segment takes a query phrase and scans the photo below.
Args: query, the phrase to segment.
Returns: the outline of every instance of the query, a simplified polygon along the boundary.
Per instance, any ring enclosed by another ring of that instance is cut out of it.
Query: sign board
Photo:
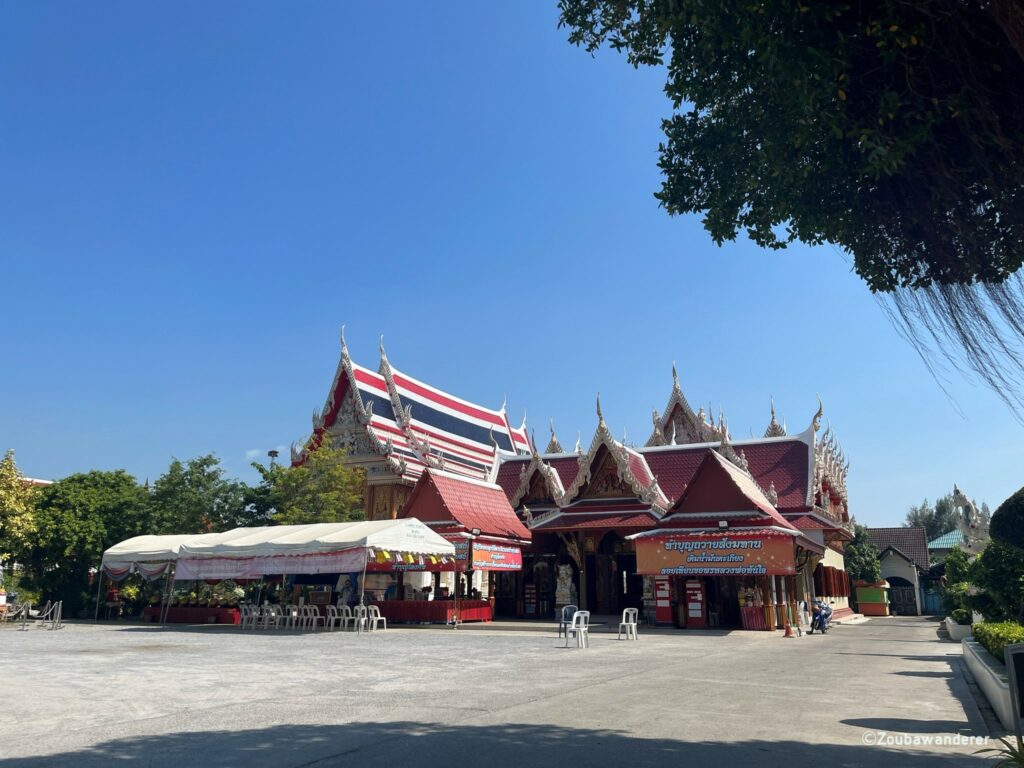
[[[738,534],[717,534],[696,533],[645,537],[636,539],[637,569],[640,574],[669,576],[673,575],[694,576],[701,575],[794,575],[796,571],[793,540],[791,536],[754,536]]]
[[[492,544],[474,541],[472,547],[472,568],[477,570],[490,571],[507,571],[522,570],[522,556],[521,549],[516,546]]]

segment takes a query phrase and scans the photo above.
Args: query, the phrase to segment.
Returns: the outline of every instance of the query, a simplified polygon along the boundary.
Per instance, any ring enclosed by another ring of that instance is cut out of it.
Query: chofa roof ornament
[[[555,453],[563,453],[563,448],[558,440],[555,430],[553,417],[550,421],[550,440],[544,452],[550,454]]]
[[[765,438],[786,436],[787,432],[784,426],[778,422],[775,411],[773,398],[770,398],[770,422],[764,433]]]

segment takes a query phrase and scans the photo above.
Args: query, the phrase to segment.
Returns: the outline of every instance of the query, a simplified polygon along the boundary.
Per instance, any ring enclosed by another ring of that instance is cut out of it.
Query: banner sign
[[[178,560],[175,573],[175,580],[246,579],[253,579],[272,574],[299,574],[348,573],[361,571],[366,560],[365,549],[359,548],[340,552],[305,555],[292,555],[250,558],[188,558]]]
[[[694,534],[670,535],[645,537],[636,539],[637,572],[646,575],[792,575],[796,573],[793,539],[787,535],[777,537],[710,534]]]
[[[522,557],[521,548],[514,546],[489,544],[475,541],[472,546],[472,567],[477,570],[490,571],[509,570],[522,570]]]

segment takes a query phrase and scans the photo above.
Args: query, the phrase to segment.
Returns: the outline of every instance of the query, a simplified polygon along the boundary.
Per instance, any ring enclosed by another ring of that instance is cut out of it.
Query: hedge
[[[973,625],[972,631],[975,639],[995,657],[1005,662],[1004,653],[1005,646],[1024,642],[1024,626],[1013,622],[981,622]]]

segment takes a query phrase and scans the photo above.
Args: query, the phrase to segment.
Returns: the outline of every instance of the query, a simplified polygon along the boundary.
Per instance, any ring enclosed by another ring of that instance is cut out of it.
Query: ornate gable
[[[630,486],[620,477],[618,465],[613,455],[602,445],[599,449],[597,458],[597,469],[591,473],[591,478],[581,490],[578,498],[617,498],[632,497],[636,495]]]

